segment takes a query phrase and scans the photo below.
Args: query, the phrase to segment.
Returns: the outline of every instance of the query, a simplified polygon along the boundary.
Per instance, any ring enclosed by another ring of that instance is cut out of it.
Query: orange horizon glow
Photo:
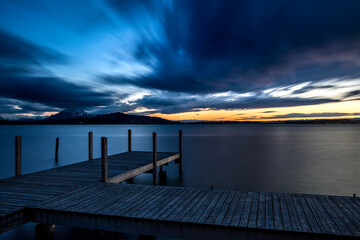
[[[299,120],[331,119],[343,119],[360,118],[360,100],[352,101],[332,103],[327,103],[315,105],[290,107],[274,108],[244,109],[236,110],[204,110],[170,114],[165,114],[157,113],[149,114],[146,116],[156,117],[160,117],[168,120],[179,121],[191,120],[198,121],[276,121]],[[275,116],[291,114],[294,113],[301,114],[307,114],[303,117],[290,117],[284,118]],[[341,116],[305,116],[309,114],[321,114],[324,113],[335,113]]]

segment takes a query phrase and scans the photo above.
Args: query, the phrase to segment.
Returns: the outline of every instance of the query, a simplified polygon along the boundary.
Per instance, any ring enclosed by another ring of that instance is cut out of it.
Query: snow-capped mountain
[[[92,117],[92,115],[88,113],[81,109],[66,109],[56,114],[49,116],[51,117],[46,118],[46,120],[65,120],[81,118],[86,119]]]

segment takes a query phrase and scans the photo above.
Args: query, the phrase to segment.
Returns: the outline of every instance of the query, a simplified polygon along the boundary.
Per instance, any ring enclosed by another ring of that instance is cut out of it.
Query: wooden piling
[[[20,136],[16,136],[15,139],[15,176],[19,176],[22,175],[22,137]]]
[[[51,240],[55,239],[55,225],[51,224],[44,224],[40,223],[35,226],[35,240]]]
[[[93,133],[91,130],[88,134],[88,154],[89,160],[93,160]]]
[[[157,135],[154,131],[153,134],[153,185],[157,185]]]
[[[160,185],[166,185],[167,179],[167,172],[162,170],[161,170],[159,172],[159,181]]]
[[[59,145],[59,139],[57,136],[56,140],[56,144],[55,155],[55,160],[57,163],[58,159]]]
[[[183,141],[182,134],[183,136],[182,130],[179,130],[179,156],[180,154],[179,161],[179,173],[181,176],[182,172],[182,168],[183,166],[182,165],[183,155],[182,151],[183,153]]]
[[[131,129],[128,129],[128,152],[131,152],[132,150],[132,141],[131,143],[132,139],[132,134]]]
[[[139,235],[138,238],[140,240],[156,240],[156,236],[146,235]]]
[[[108,174],[107,157],[107,139],[106,137],[102,137],[101,140],[101,182],[107,182],[108,180]]]

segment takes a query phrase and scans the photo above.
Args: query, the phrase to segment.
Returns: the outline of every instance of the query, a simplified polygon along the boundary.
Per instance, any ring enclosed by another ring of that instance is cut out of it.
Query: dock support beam
[[[55,234],[54,229],[55,231],[55,225],[51,224],[44,224],[40,223],[35,226],[35,239],[38,240],[51,240],[55,239]]]
[[[119,232],[113,232],[101,230],[99,232],[99,237],[96,239],[103,240],[123,240],[124,238],[123,239],[123,234]]]
[[[108,173],[107,156],[107,138],[105,137],[101,137],[101,182],[107,182],[108,180]]]
[[[156,240],[156,236],[146,235],[139,235],[139,238],[137,239],[142,240]]]
[[[58,162],[58,158],[59,148],[59,137],[56,138],[56,142],[55,157],[55,161]]]
[[[154,131],[153,134],[153,185],[157,185],[157,135]]]
[[[131,152],[132,150],[132,141],[131,143],[132,139],[132,134],[131,129],[128,129],[128,152]]]
[[[180,154],[179,161],[179,174],[182,175],[182,169],[183,165],[182,167],[183,154],[182,151],[183,153],[183,145],[182,130],[179,130],[179,156]]]
[[[160,185],[166,185],[167,176],[167,172],[163,170],[163,166],[160,166],[159,177],[159,181]]]
[[[22,137],[20,136],[16,136],[15,139],[15,176],[19,176],[22,175]]]
[[[93,133],[91,130],[88,134],[88,156],[89,160],[93,160]]]

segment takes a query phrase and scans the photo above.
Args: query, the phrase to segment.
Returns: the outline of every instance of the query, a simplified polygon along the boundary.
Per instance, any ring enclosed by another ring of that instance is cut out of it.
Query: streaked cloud
[[[69,1],[35,1],[16,0],[0,2],[0,99],[0,111],[32,114],[58,110],[69,107],[85,108],[94,113],[102,113],[118,111],[141,114],[172,114],[198,111],[234,110],[306,106],[360,100],[360,6],[360,2],[351,0],[340,1],[326,0],[312,1],[308,0],[296,1],[279,0],[273,1],[222,1],[218,0],[196,1],[191,0],[171,1],[149,1],[145,0],[123,1],[108,0],[104,1],[87,0],[79,2]]]

